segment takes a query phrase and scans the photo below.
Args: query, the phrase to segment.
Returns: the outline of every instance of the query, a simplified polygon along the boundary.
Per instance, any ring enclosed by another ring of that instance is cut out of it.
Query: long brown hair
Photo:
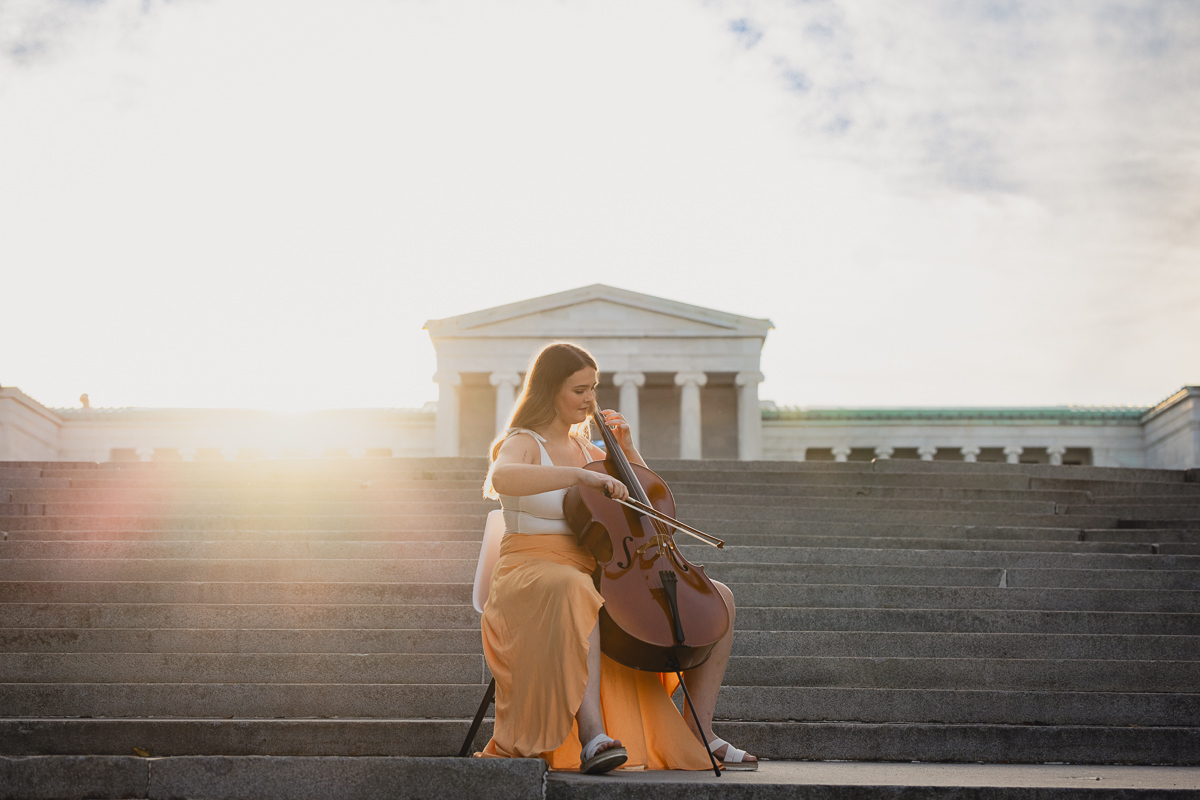
[[[553,421],[556,414],[556,397],[563,384],[570,376],[587,367],[599,370],[597,362],[589,352],[580,346],[566,342],[554,342],[543,347],[538,353],[526,373],[521,392],[516,401],[505,432],[495,439],[489,449],[489,466],[495,459],[508,431],[514,428],[537,429]],[[589,420],[585,420],[572,428],[571,434],[588,439],[590,434]],[[491,487],[490,476],[484,487],[485,496],[494,497],[494,492]]]

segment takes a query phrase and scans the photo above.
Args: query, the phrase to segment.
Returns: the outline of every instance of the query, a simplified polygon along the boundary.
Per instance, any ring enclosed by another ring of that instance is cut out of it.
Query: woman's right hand
[[[629,496],[628,488],[620,481],[607,474],[580,468],[580,485],[589,486],[606,493],[609,497],[619,500],[628,500]]]

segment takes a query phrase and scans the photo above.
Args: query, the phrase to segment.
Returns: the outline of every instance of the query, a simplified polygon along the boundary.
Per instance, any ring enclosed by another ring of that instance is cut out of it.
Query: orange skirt
[[[505,534],[482,618],[483,650],[496,682],[494,735],[480,755],[487,757],[542,757],[552,769],[579,769],[581,747],[575,720],[587,681],[588,637],[596,623],[603,599],[593,586],[594,557],[579,546],[574,536]],[[600,693],[605,732],[625,745],[630,757],[624,768],[705,770],[711,767],[705,748],[690,731],[670,697],[679,686],[676,675],[645,672],[625,667],[602,655]]]

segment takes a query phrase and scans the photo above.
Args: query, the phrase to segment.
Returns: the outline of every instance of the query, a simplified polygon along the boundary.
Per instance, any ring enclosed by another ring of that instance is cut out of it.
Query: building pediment
[[[598,284],[545,296],[445,319],[428,321],[425,326],[433,338],[482,338],[486,337],[551,339],[561,337],[597,339],[609,338],[706,337],[765,337],[771,326],[770,320],[745,317]]]

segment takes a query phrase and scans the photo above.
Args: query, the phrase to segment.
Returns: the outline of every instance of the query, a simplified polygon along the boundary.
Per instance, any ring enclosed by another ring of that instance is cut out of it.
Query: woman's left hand
[[[620,413],[614,410],[609,409],[600,411],[607,427],[616,435],[617,441],[621,448],[626,451],[631,451],[634,449],[631,429],[628,423]]]

